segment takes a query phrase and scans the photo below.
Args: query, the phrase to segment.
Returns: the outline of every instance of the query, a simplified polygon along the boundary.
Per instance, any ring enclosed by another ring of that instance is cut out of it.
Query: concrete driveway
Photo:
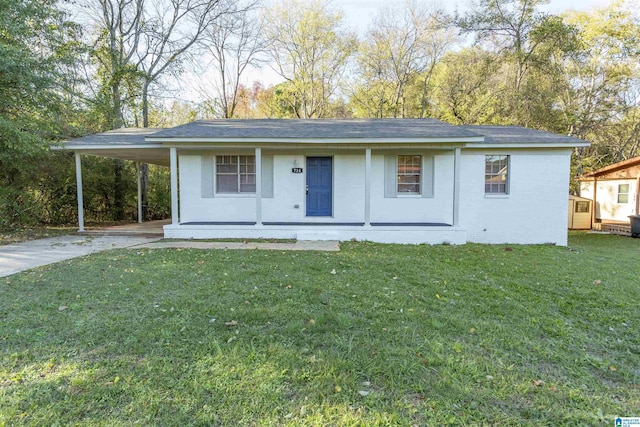
[[[288,251],[310,250],[317,251],[340,251],[340,246],[338,241],[298,241],[294,243],[244,242],[201,242],[189,240],[185,241],[160,241],[161,237],[128,236],[118,235],[103,236],[95,235],[76,235],[34,240],[16,244],[0,246],[0,277],[8,276],[23,271],[41,266],[106,250],[125,248],[184,248],[208,250],[215,249],[254,249]]]
[[[15,244],[0,246],[0,277],[8,276],[29,269],[110,249],[126,248],[156,241],[160,238],[130,236],[63,236],[36,240]]]

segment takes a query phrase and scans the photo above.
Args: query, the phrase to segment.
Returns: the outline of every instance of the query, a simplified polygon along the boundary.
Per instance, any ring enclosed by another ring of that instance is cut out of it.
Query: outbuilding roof
[[[640,165],[640,156],[636,157],[619,162],[609,165],[585,174],[580,179],[588,178],[587,179],[596,177],[595,178],[613,173],[627,169],[634,168]]]

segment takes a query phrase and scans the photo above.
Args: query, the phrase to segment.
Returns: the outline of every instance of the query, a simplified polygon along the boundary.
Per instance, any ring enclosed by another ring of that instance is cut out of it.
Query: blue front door
[[[307,157],[307,179],[306,216],[332,216],[332,157]]]

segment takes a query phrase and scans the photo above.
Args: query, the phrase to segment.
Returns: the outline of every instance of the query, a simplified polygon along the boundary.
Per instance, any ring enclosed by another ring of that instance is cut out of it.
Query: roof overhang
[[[308,144],[312,145],[323,144],[341,145],[342,144],[368,144],[372,145],[387,144],[446,144],[448,143],[459,144],[483,142],[485,138],[481,136],[475,137],[453,137],[431,138],[297,138],[293,139],[279,138],[203,138],[159,137],[147,136],[146,142],[154,142],[169,146],[178,146],[191,143],[207,144],[254,144]]]
[[[578,178],[580,180],[592,180],[599,177],[607,175],[629,168],[640,166],[640,156],[623,161],[612,164],[596,170],[589,173],[585,174]]]
[[[158,143],[150,143],[145,141],[146,136],[159,131],[161,129],[151,128],[123,128],[90,135],[66,141],[58,145],[49,147],[52,150],[66,150],[81,154],[85,154],[98,156],[160,165],[165,166],[169,166],[169,149]]]
[[[140,163],[148,163],[168,167],[170,164],[170,154],[168,149],[164,147],[156,148],[131,148],[127,147],[126,149],[73,149],[75,153],[125,160],[134,161]]]
[[[136,128],[117,129],[63,142],[51,149],[72,151],[79,153],[156,164],[165,166],[169,165],[170,148],[190,150],[230,149],[260,147],[264,149],[291,150],[307,149],[338,150],[373,148],[377,150],[405,149],[451,150],[455,148],[478,149],[564,149],[589,146],[588,142],[551,133],[510,126],[454,126],[432,119],[283,120],[265,119],[261,120],[220,120],[198,121],[168,129]]]
[[[466,146],[469,148],[488,149],[497,149],[528,148],[526,149],[533,148],[539,149],[538,148],[544,149],[547,148],[565,148],[570,149],[576,147],[587,147],[591,145],[587,141],[582,143],[489,143],[491,144],[483,143],[474,144]]]

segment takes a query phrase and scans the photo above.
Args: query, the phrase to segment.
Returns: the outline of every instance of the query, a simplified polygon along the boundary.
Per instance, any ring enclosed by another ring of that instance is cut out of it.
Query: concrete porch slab
[[[293,243],[248,242],[206,242],[194,240],[187,240],[185,241],[159,241],[147,243],[133,247],[130,249],[148,248],[152,249],[167,248],[198,249],[203,249],[207,250],[216,249],[249,249],[268,250],[291,251],[340,251],[339,241],[297,241]]]
[[[170,219],[162,220],[149,221],[141,223],[135,223],[112,226],[94,227],[88,228],[81,234],[93,235],[116,236],[136,236],[159,237],[164,237],[164,232],[163,227],[171,223]]]

